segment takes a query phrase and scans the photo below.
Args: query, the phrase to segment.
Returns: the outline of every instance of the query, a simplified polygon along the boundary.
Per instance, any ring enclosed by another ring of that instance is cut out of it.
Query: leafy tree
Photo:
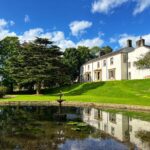
[[[36,86],[36,93],[39,94],[40,94],[42,85],[46,80],[55,80],[57,75],[60,68],[60,58],[62,54],[62,52],[60,52],[60,48],[54,45],[53,44],[53,43],[45,39],[37,38],[34,42],[30,43],[27,43],[23,44],[16,54],[10,57],[7,62],[7,70],[12,77],[17,83],[21,84],[30,83],[34,83]]]
[[[105,46],[101,48],[102,49],[100,50],[104,52],[104,54],[108,54],[108,53],[112,52],[112,48],[109,46]]]
[[[17,52],[20,47],[19,39],[16,37],[8,37],[4,38],[4,39],[0,41],[0,74],[3,80],[3,85],[7,86],[10,92],[14,91],[13,90],[13,87],[14,81],[9,74],[5,69],[7,65],[6,62],[9,58]]]
[[[110,46],[106,46],[99,48],[101,47],[96,46],[92,48],[91,47],[90,52],[93,57],[94,58],[95,58],[100,55],[102,56],[111,52],[112,52],[112,48]]]
[[[90,53],[90,49],[88,47],[82,46],[77,47],[79,48],[67,48],[64,53],[63,61],[65,65],[67,65],[69,69],[69,73],[71,77],[72,82],[73,81],[77,79],[77,77],[79,77],[80,72],[80,68],[83,63],[84,65],[84,63],[92,58],[92,55]]]
[[[90,50],[90,54],[94,57],[92,58],[97,57],[97,53],[99,56],[100,49],[101,51],[100,47],[96,46],[92,47]]]
[[[78,70],[79,66],[79,57],[80,59],[79,54],[80,56],[79,50],[78,52],[76,48],[67,48],[64,53],[63,62],[68,67],[71,79],[73,81],[76,79],[79,73],[79,68]]]
[[[140,69],[146,68],[150,69],[150,52],[147,52],[149,53],[145,53],[147,54],[143,56],[136,62],[135,61],[136,66]]]
[[[77,49],[77,50],[79,53],[79,67],[87,61],[91,59],[92,57],[92,55],[90,53],[90,49],[87,47],[83,46],[79,46]]]

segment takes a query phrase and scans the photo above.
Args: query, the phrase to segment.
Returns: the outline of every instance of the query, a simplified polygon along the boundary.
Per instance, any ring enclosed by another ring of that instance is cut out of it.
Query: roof
[[[86,64],[100,60],[104,59],[108,57],[113,56],[120,53],[127,53],[132,51],[135,49],[132,47],[124,47],[126,48],[122,48],[116,51],[114,51],[110,53],[104,55],[96,58],[94,59],[92,59],[86,62],[85,64]]]

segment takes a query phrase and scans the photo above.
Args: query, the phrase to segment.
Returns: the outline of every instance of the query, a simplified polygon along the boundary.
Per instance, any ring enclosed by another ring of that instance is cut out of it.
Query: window
[[[116,114],[110,113],[109,116],[109,121],[114,122],[112,123],[116,123]]]
[[[110,58],[110,65],[113,65],[114,61],[113,62],[113,58],[114,57]]]
[[[126,63],[127,61],[127,55],[125,53],[123,56],[123,63]]]
[[[104,124],[104,131],[107,132],[107,124]]]
[[[128,79],[131,79],[131,72],[129,72],[128,75]]]
[[[102,119],[102,113],[99,109],[98,112],[98,119]]]
[[[115,132],[115,128],[113,127],[111,127],[111,133],[113,136]]]
[[[88,81],[90,81],[90,74],[88,74],[87,79],[88,77]]]
[[[94,118],[98,120],[101,120],[102,118],[102,114],[100,110],[99,109],[95,109],[94,114]]]
[[[97,79],[100,80],[100,72],[98,72],[97,75]]]
[[[128,62],[128,68],[131,68],[131,62]]]
[[[97,62],[97,68],[101,67],[100,66],[100,62]]]
[[[85,108],[85,113],[88,115],[90,115],[91,109],[89,108]]]
[[[109,79],[115,79],[115,69],[111,70],[109,70]]]
[[[88,71],[90,69],[90,65],[88,65]]]
[[[103,65],[105,68],[106,64],[106,60],[103,61]]]

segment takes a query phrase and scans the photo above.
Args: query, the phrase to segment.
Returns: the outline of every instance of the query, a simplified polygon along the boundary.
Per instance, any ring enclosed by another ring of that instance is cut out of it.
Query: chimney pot
[[[145,45],[145,40],[141,38],[139,38],[141,39],[136,42],[136,47],[146,46]]]
[[[132,47],[132,40],[128,39],[130,40],[127,40],[127,47]]]

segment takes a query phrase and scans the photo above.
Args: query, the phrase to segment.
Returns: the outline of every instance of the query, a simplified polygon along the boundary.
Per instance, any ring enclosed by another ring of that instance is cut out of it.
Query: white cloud
[[[16,36],[16,33],[15,32],[11,32],[8,30],[0,30],[0,40],[1,40],[8,36]]]
[[[98,37],[95,38],[91,39],[88,39],[82,40],[76,44],[78,45],[76,46],[86,46],[92,48],[90,47],[99,46],[103,46],[101,45],[105,42],[103,40]]]
[[[132,40],[134,48],[136,45],[136,41],[140,39],[140,36],[130,35],[126,34],[122,34],[121,36],[120,34],[120,37],[118,41],[120,46],[123,47],[127,46],[127,40],[130,39]],[[142,38],[146,40],[145,41],[146,45],[150,45],[150,34],[145,34],[147,35],[142,35]]]
[[[0,19],[0,29],[5,28],[8,24],[8,22],[4,19]]]
[[[124,3],[128,1],[129,0],[96,0],[96,2],[95,0],[93,4],[92,2],[92,12],[95,13],[96,12],[103,13],[107,14],[107,13],[112,11],[113,9],[118,7],[122,5]]]
[[[63,40],[57,42],[57,43],[60,48],[64,51],[66,48],[75,47],[76,47],[76,45],[73,41],[65,39]]]
[[[19,38],[21,42],[27,41],[25,42],[32,41],[37,37],[41,36],[42,32],[43,34],[43,29],[41,28],[36,28],[34,29],[30,29],[29,31],[25,31],[22,36],[21,34],[19,37]]]
[[[24,20],[25,24],[26,23],[30,22],[30,18],[29,15],[25,15]]]
[[[72,35],[77,36],[80,34],[84,33],[85,31],[85,29],[90,28],[92,26],[92,22],[87,21],[83,20],[81,21],[77,21],[71,22],[69,26],[72,33]]]
[[[111,37],[109,41],[111,42],[109,43],[116,43],[117,41],[117,39],[112,37],[112,39]]]
[[[4,19],[0,19],[0,40],[1,40],[6,37],[9,36],[16,36],[16,33],[15,32],[11,32],[8,28],[10,22],[9,22]],[[10,23],[10,25],[11,25],[11,24]]]
[[[14,26],[15,24],[15,22],[11,20],[10,22],[9,22],[11,26]]]
[[[150,7],[150,0],[137,0],[137,3],[133,13],[134,15],[138,14],[142,12],[149,7]]]
[[[16,34],[15,32],[11,32],[8,27],[14,24],[14,22],[8,21],[7,21],[4,19],[0,19],[0,40],[1,40],[8,36],[18,36],[18,37],[21,42],[21,43],[26,42],[32,41],[36,39],[36,37],[47,38],[52,41],[57,45],[63,50],[67,49],[65,48],[73,47],[84,46],[91,47],[96,46],[100,46],[102,45],[104,41],[101,38],[97,37],[96,37],[92,39],[84,39],[76,43],[69,39],[65,37],[64,32],[61,31],[45,32],[44,29],[40,28],[36,28],[26,31],[22,34]]]
[[[115,8],[119,7],[125,3],[128,2],[134,2],[136,4],[134,9],[133,11],[133,15],[135,15],[141,13],[146,9],[149,7],[150,7],[150,0],[95,0],[92,4],[92,12],[94,13],[98,12],[99,13],[103,13],[105,14],[112,13],[112,12]]]
[[[104,42],[103,40],[98,37],[91,39],[85,39],[80,41],[76,43],[69,39],[67,39],[62,31],[46,32],[46,34],[42,28],[37,28],[35,29],[31,29],[28,31],[24,32],[24,34],[19,36],[20,41],[22,42],[26,41],[29,42],[27,41],[32,41],[37,37],[47,38],[52,41],[56,43],[63,51],[66,48],[72,47],[85,46],[90,47],[97,46],[101,46]]]
[[[22,34],[24,35],[20,35],[18,36],[21,42],[25,42],[25,41],[27,42],[32,41],[36,39],[36,37],[47,38],[52,41],[56,44],[63,50],[66,48],[70,47],[74,47],[76,46],[74,42],[70,40],[67,40],[65,37],[64,33],[61,31],[47,32],[43,32],[45,31],[41,28],[34,28],[36,29],[31,29],[28,31],[26,31]]]

